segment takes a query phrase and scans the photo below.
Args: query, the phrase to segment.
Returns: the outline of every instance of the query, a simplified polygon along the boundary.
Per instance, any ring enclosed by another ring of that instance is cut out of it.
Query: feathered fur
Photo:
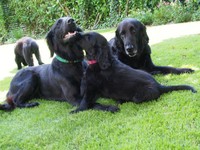
[[[159,74],[157,73],[163,74],[167,74],[171,73],[175,74],[188,73],[194,72],[195,71],[189,68],[177,68],[166,66],[155,66],[151,58],[151,49],[149,45],[149,38],[146,31],[146,27],[139,21],[135,19],[131,18],[127,18],[120,22],[115,32],[115,37],[108,42],[111,44],[112,50],[121,62],[125,63],[126,64],[135,69],[139,69],[143,70],[152,74]]]
[[[160,84],[148,73],[141,70],[134,69],[129,66],[124,64],[114,57],[112,53],[111,48],[105,37],[100,34],[93,32],[83,34],[79,41],[75,42],[80,45],[86,52],[86,56],[88,60],[97,63],[90,64],[86,71],[85,75],[82,82],[82,87],[84,95],[79,108],[74,111],[75,112],[81,111],[92,108],[96,102],[97,99],[101,97],[104,98],[110,98],[114,99],[123,103],[128,101],[136,103],[140,103],[145,102],[159,98],[162,94],[173,91],[184,90],[189,90],[195,93],[197,91],[193,87],[186,85],[165,86]],[[103,110],[115,112],[119,109],[107,109],[108,107],[100,109]]]
[[[54,58],[51,64],[47,64],[33,67],[29,67],[21,70],[15,75],[10,84],[9,90],[7,94],[6,103],[1,105],[0,106],[0,110],[12,110],[17,107],[21,108],[28,107],[34,107],[40,104],[37,102],[29,102],[31,99],[38,98],[61,101],[66,101],[73,105],[79,105],[81,100],[80,89],[81,79],[83,75],[84,70],[82,65],[84,56],[83,51],[79,46],[72,43],[66,36],[69,33],[73,33],[81,31],[77,26],[73,18],[69,17],[64,17],[58,19],[47,34],[46,38],[48,46],[53,57],[54,53],[60,58],[67,61],[63,62],[56,58]]]

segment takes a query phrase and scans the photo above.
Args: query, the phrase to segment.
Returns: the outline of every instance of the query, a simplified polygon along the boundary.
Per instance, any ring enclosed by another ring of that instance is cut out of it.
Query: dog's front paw
[[[197,93],[197,89],[196,91],[193,87],[191,90],[193,93]]]
[[[74,110],[70,112],[70,114],[74,114],[79,112],[79,110],[77,109]]]
[[[120,108],[116,106],[109,106],[107,109],[107,111],[109,111],[113,113],[120,111]]]
[[[41,62],[40,61],[39,65],[43,65],[45,63]]]
[[[160,71],[153,71],[148,73],[152,74],[150,75],[155,75],[163,73]]]
[[[74,114],[79,112],[77,109],[69,112],[71,113],[69,114]]]
[[[32,102],[28,104],[30,105],[28,106],[32,107],[39,106],[39,103],[37,102]]]
[[[82,109],[78,108],[70,112],[70,114],[74,114],[85,110],[87,109]]]
[[[181,68],[179,72],[182,73],[193,73],[195,71],[193,69],[187,68],[182,68],[182,70]]]
[[[34,107],[39,106],[39,103],[37,102],[30,102],[28,103],[18,104],[17,107],[22,108],[26,107],[24,108],[30,108]]]

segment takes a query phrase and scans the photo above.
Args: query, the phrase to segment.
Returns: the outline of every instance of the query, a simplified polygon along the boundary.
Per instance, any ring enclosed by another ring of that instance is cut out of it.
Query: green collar
[[[56,57],[55,58],[61,62],[64,63],[75,63],[82,62],[82,60],[76,60],[70,61],[60,57],[61,56],[56,55]]]

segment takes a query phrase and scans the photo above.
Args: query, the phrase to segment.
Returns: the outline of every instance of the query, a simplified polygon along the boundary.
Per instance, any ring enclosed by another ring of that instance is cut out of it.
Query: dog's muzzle
[[[126,53],[129,57],[133,57],[137,55],[137,49],[132,45],[128,45],[125,47],[125,51]]]
[[[75,24],[75,20],[71,18],[72,19],[70,19],[66,22],[69,24]]]
[[[64,39],[68,39],[72,37],[73,35],[74,37],[77,32],[76,31],[74,32],[69,32],[65,35]]]

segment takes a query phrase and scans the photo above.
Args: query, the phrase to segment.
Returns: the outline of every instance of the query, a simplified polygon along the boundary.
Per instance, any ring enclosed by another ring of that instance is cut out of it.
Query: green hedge
[[[24,35],[35,36],[37,37],[45,34],[56,20],[60,17],[65,16],[72,16],[83,29],[95,29],[113,27],[117,25],[119,21],[126,17],[133,17],[138,19],[144,23],[149,25],[154,24],[164,24],[170,22],[183,22],[187,21],[200,20],[200,12],[198,8],[197,1],[191,2],[184,5],[183,4],[175,3],[160,2],[160,0],[139,0],[141,1],[133,0],[100,0],[78,0],[74,1],[58,0],[52,0],[48,1],[44,0],[1,0],[0,5],[0,30],[2,31],[0,34],[0,41],[7,40],[10,38],[17,39]]]

